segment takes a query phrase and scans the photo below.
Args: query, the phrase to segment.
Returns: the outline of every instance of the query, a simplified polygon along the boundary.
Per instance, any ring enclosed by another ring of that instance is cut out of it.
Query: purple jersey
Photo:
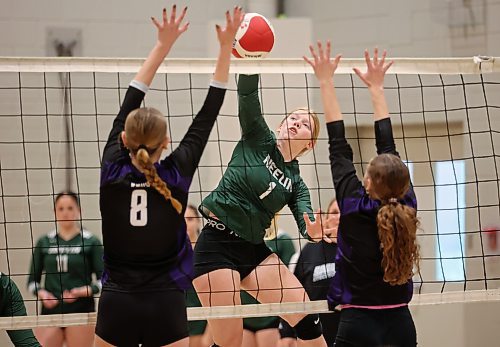
[[[328,296],[328,300],[331,307],[340,304],[347,304],[369,306],[389,305],[407,303],[411,300],[413,292],[413,284],[410,279],[406,284],[393,286],[383,280],[384,273],[381,265],[382,255],[376,219],[381,201],[370,199],[357,175],[353,163],[353,154],[352,149],[345,139],[345,130],[343,121],[336,121],[327,124],[329,139],[329,145],[331,168],[337,199],[341,214],[338,235],[338,249],[336,257],[336,272]],[[390,118],[375,122],[377,154],[388,153],[400,156],[395,147]],[[400,203],[404,204],[416,209],[417,204],[412,185],[409,190]]]
[[[170,201],[166,200],[157,190],[149,186],[145,177],[132,163],[128,150],[121,144],[118,138],[124,127],[127,115],[133,110],[139,108],[144,98],[146,87],[134,81],[128,90],[119,113],[115,119],[104,151],[101,171],[100,200],[104,253],[103,289],[129,292],[163,290],[174,288],[184,289],[190,286],[192,275],[192,248],[186,233],[184,213],[188,198],[188,190],[224,98],[225,90],[211,85],[203,106],[197,115],[180,144],[170,155],[155,165],[159,176],[165,181],[172,194],[183,206],[182,214],[177,213]]]

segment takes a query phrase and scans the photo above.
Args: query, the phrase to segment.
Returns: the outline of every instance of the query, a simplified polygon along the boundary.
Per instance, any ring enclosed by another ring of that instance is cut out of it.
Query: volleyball
[[[232,52],[235,57],[253,59],[264,58],[273,48],[275,39],[274,30],[268,19],[257,13],[247,13],[244,18],[236,34]]]

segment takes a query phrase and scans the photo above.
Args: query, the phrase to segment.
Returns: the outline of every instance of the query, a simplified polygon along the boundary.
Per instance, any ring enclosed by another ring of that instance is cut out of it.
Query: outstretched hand
[[[363,73],[357,68],[353,68],[354,71],[358,76],[365,84],[369,88],[383,88],[384,79],[386,71],[392,66],[393,62],[392,60],[386,64],[385,61],[387,52],[384,49],[381,59],[379,59],[378,54],[378,48],[375,48],[374,51],[373,59],[371,59],[368,50],[365,50],[364,54],[367,67],[367,71]]]
[[[335,236],[335,228],[326,228],[322,222],[320,217],[321,211],[319,208],[314,214],[315,220],[314,222],[311,221],[308,214],[305,211],[303,217],[306,224],[306,229],[308,234],[313,241],[316,242],[323,240],[328,243],[334,242],[333,234]]]
[[[156,27],[158,31],[158,43],[169,47],[176,41],[178,37],[188,29],[189,23],[190,22],[182,23],[187,11],[187,7],[185,7],[179,17],[177,17],[176,10],[176,5],[174,4],[171,9],[170,18],[168,18],[166,8],[163,9],[162,18],[162,23],[158,22],[157,18],[151,17],[152,22]]]
[[[217,24],[216,27],[217,37],[219,42],[221,46],[230,45],[232,46],[236,33],[240,25],[243,20],[245,14],[241,7],[235,6],[233,12],[232,18],[229,10],[225,13],[226,19],[226,24],[225,28],[221,28],[221,26]]]
[[[336,55],[334,59],[330,59],[331,49],[331,44],[329,40],[326,43],[326,49],[324,49],[322,43],[318,39],[317,44],[318,48],[318,52],[316,53],[314,46],[310,44],[309,49],[313,58],[312,60],[305,56],[302,58],[312,67],[317,78],[320,82],[330,80],[338,66],[341,56],[340,54]]]

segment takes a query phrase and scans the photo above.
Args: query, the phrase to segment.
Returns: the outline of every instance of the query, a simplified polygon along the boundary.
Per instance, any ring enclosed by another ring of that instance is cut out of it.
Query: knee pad
[[[320,319],[318,314],[310,314],[305,317],[294,327],[298,338],[302,340],[312,340],[317,338],[322,335],[322,327]]]

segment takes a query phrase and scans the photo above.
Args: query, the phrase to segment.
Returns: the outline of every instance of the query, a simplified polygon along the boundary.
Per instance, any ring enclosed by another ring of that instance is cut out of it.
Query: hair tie
[[[387,201],[389,201],[389,203],[397,204],[398,203],[398,199],[396,198],[391,198]]]
[[[149,155],[149,149],[144,144],[140,144],[137,148],[136,152],[141,149],[147,150],[145,151],[148,152]]]

